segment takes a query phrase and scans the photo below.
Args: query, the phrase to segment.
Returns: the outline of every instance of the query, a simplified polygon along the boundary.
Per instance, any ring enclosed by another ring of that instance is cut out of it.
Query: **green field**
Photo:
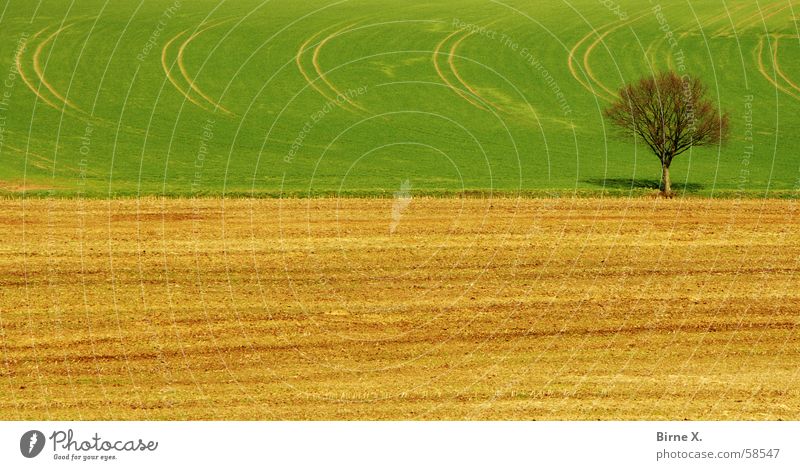
[[[569,2],[448,0],[424,4],[404,1],[124,1],[6,1],[0,5],[0,187],[3,195],[109,196],[160,195],[394,194],[407,179],[412,192],[423,193],[547,191],[634,194],[651,191],[659,176],[659,162],[644,148],[617,136],[600,113],[622,83],[670,67],[704,77],[714,100],[732,116],[731,139],[725,147],[698,149],[677,158],[672,170],[676,190],[701,195],[791,195],[797,190],[800,163],[796,133],[800,125],[800,72],[799,5],[788,2],[713,1],[613,2],[578,0]]]

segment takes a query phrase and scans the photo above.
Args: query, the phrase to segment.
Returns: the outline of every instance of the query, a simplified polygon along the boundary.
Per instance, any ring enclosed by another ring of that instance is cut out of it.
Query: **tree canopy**
[[[607,118],[627,134],[641,138],[662,163],[661,193],[666,196],[671,195],[671,186],[669,178],[669,168],[674,158],[692,147],[723,144],[729,132],[729,116],[718,110],[706,96],[706,89],[699,78],[688,76],[679,76],[673,71],[666,71],[625,86],[619,92],[619,97],[603,112]]]

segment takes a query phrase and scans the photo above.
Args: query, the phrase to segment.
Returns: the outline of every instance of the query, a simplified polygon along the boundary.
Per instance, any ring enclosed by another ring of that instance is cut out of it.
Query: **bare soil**
[[[800,419],[800,340],[797,333],[800,316],[800,225],[795,201],[660,199],[414,199],[393,210],[391,199],[231,200],[1,200],[0,206],[0,420],[85,419],[505,419],[535,420],[653,419]]]

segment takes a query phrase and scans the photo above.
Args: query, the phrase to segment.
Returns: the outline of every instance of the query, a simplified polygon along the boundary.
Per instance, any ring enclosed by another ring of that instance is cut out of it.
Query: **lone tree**
[[[619,96],[603,113],[614,124],[622,129],[626,135],[631,135],[641,138],[661,161],[662,171],[660,187],[661,196],[672,197],[669,169],[674,157],[693,147],[721,144],[726,140],[729,130],[729,116],[717,110],[711,101],[705,97],[705,88],[699,79],[688,76],[680,77],[674,71],[662,72],[655,76],[643,78],[637,83],[627,85],[619,90]]]

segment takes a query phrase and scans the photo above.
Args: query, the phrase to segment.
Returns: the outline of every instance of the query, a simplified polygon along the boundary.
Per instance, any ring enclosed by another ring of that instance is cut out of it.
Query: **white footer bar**
[[[5,422],[0,424],[0,460],[3,468],[111,468],[115,469],[219,467],[238,468],[323,469],[396,469],[441,468],[476,469],[587,468],[706,468],[799,469],[798,444],[800,423],[796,422]]]

